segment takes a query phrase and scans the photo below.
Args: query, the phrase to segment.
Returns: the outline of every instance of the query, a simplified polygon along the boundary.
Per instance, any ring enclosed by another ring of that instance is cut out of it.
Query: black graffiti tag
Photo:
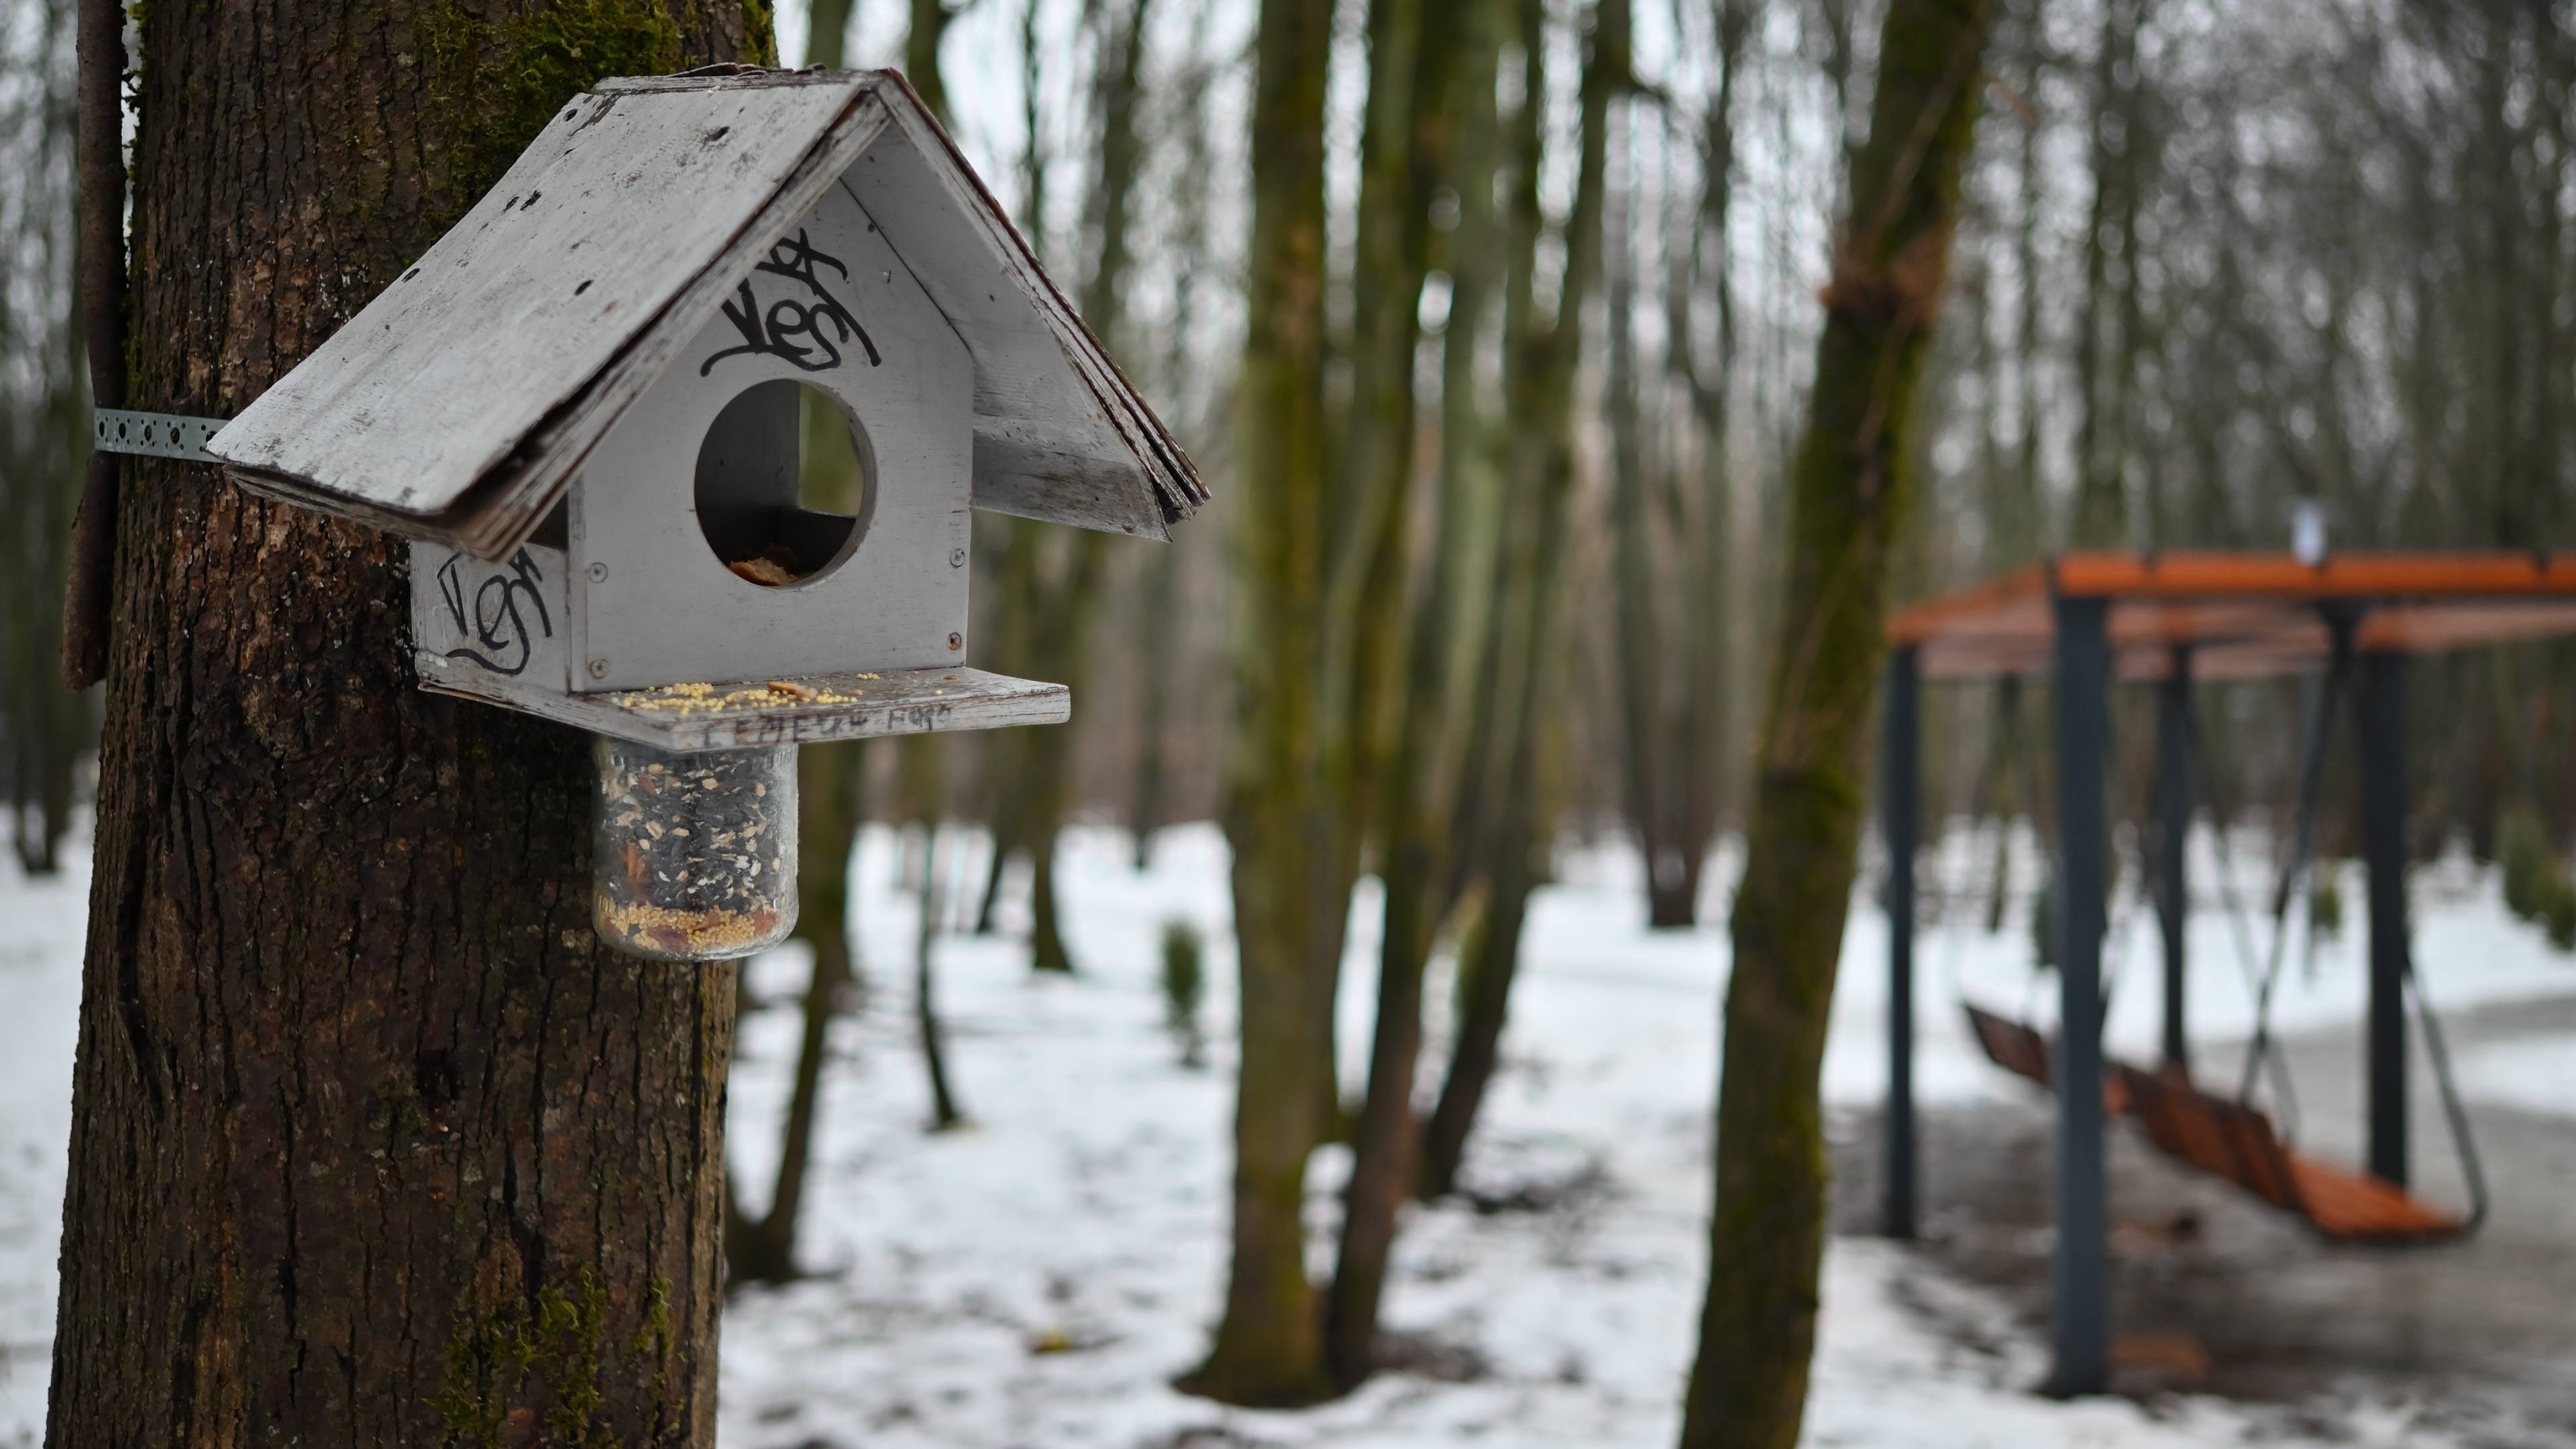
[[[748,277],[738,284],[734,299],[722,303],[722,312],[743,337],[741,344],[715,352],[700,368],[704,377],[718,361],[737,355],[777,356],[803,371],[816,372],[837,368],[843,359],[842,346],[855,340],[865,352],[871,367],[883,364],[877,347],[849,309],[824,287],[818,268],[828,267],[846,281],[850,273],[845,263],[812,247],[803,228],[793,238],[776,244],[754,271],[790,279],[810,292],[810,299],[791,297],[772,302],[763,311]]]
[[[512,558],[508,573],[494,572],[483,579],[468,599],[460,566],[464,556],[453,553],[437,572],[437,581],[455,630],[482,645],[445,650],[446,659],[466,659],[498,674],[514,677],[524,671],[533,657],[533,639],[522,604],[533,608],[538,632],[551,639],[551,621],[539,586],[543,576],[524,547]]]

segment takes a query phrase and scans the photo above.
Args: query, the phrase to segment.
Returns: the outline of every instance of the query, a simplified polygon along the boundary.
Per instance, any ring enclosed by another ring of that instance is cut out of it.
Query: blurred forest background
[[[1985,106],[1917,449],[1924,487],[1895,589],[1900,603],[2075,548],[2286,547],[2294,499],[2320,499],[2335,548],[2554,548],[2576,503],[2576,115],[2576,6],[2510,1],[1998,0]],[[1684,854],[1732,818],[1777,583],[1783,473],[1803,412],[1845,151],[1864,129],[1881,5],[1861,0],[1642,0],[1633,12],[1633,73],[1611,89],[1600,261],[1583,306],[1564,531],[1536,772],[1546,821]],[[1140,148],[1114,347],[1228,499],[1231,384],[1241,358],[1252,7],[1194,0],[977,1],[956,19],[945,64],[959,133],[1059,273],[1097,275],[1106,117],[1124,107]],[[1492,551],[1518,525],[1504,474],[1540,422],[1512,407],[1507,358],[1520,16],[1503,0],[1495,115],[1460,111],[1457,165],[1492,188],[1442,178],[1410,384],[1423,482],[1407,497],[1405,610],[1418,612],[1447,544],[1471,555],[1450,575],[1462,650],[1521,626],[1492,612],[1533,560]],[[1164,550],[1110,550],[1071,791],[1086,816],[1142,826],[1214,812],[1224,743],[1227,539],[1206,526]],[[2462,834],[2485,855],[2510,802],[2528,802],[2561,834],[2576,818],[2576,779],[2543,744],[2576,704],[2566,658],[2542,646],[2430,663],[2418,729],[2421,846]],[[1370,373],[1362,308],[1368,7],[1340,6],[1329,100],[1332,426],[1347,435]],[[1532,298],[1553,309],[1581,175],[1583,62],[1595,6],[1546,5]],[[2291,732],[2249,731],[2248,758],[2221,757],[2222,797],[2284,810]],[[1990,702],[1938,695],[1953,767],[1932,778],[1964,810],[1984,757]],[[909,11],[865,4],[850,37],[851,64],[921,64]],[[2290,707],[2272,691],[2218,689],[2219,707],[2249,721]],[[1129,25],[1145,36],[1130,94],[1105,73]],[[958,761],[960,814],[988,813],[963,782],[986,773]],[[1005,63],[1034,36],[1034,67]],[[998,622],[1011,595],[979,594]]]
[[[1070,728],[808,751],[806,914],[818,1024],[848,984],[840,885],[855,817],[920,824],[917,875],[955,929],[989,929],[995,881],[1028,872],[1037,966],[1076,970],[1056,927],[1054,840],[1077,817],[1135,830],[1232,812],[1242,932],[1337,957],[1349,887],[1364,870],[1387,882],[1389,981],[1418,980],[1435,933],[1451,932],[1461,970],[1457,1034],[1420,1149],[1432,1189],[1454,1172],[1496,1044],[1526,903],[1564,832],[1625,836],[1643,852],[1652,920],[1687,925],[1719,899],[1702,866],[1738,813],[1784,549],[1787,468],[1804,422],[1839,189],[1867,121],[1882,6],[1858,0],[1441,0],[1341,5],[1301,58],[1322,99],[1323,214],[1255,193],[1255,149],[1299,144],[1260,123],[1253,6],[1238,0],[821,0],[779,13],[782,55],[906,69],[1208,476],[1217,503],[1169,548],[1122,547],[1025,522],[979,517],[976,664],[1074,686]],[[2000,0],[1946,304],[1911,448],[1921,482],[1893,585],[1903,600],[2076,548],[2278,547],[2297,499],[2321,503],[2336,548],[2550,548],[2576,507],[2576,5],[2513,0]],[[32,871],[54,863],[83,793],[94,706],[59,686],[56,611],[88,408],[73,305],[71,4],[9,0],[0,46],[0,746],[15,848]],[[2418,847],[2519,839],[2554,864],[2576,814],[2576,773],[2558,739],[2576,702],[2570,651],[2529,645],[2428,663],[2415,729]],[[2296,685],[2213,689],[2214,801],[2226,812],[2287,810]],[[1989,760],[2011,723],[1984,695],[1934,700],[1932,791],[1951,810],[2027,810]],[[1265,338],[1258,210],[1320,226],[1329,325],[1323,338]],[[1353,1211],[1331,1314],[1374,1315],[1369,1214]],[[791,1267],[793,1196],[782,1170],[780,1223],[731,1244],[738,1275]],[[1332,1077],[1263,1056],[1247,1032],[1243,1072],[1330,1097]],[[1365,1195],[1370,1110],[1319,1100],[1317,1129],[1358,1134]],[[1231,1311],[1207,1373],[1264,1355]],[[942,826],[981,826],[972,854],[941,854]],[[2357,836],[2338,799],[2326,818],[2330,854]],[[1246,1016],[1268,1002],[1247,951]]]
[[[2576,7],[2511,1],[2004,0],[1919,449],[1924,484],[1897,593],[1916,597],[2074,546],[2275,546],[2294,498],[2322,499],[2336,547],[2550,547],[2576,503],[2576,115]],[[1519,64],[1520,14],[1501,0],[1454,0],[1443,33],[1462,48],[1454,173],[1437,177],[1417,342],[1401,366],[1372,355],[1362,252],[1368,7],[1341,6],[1328,77],[1333,431],[1353,435],[1405,390],[1424,487],[1399,490],[1393,567],[1340,569],[1331,609],[1372,608],[1364,635],[1442,595],[1453,652],[1493,692],[1452,712],[1490,732],[1474,778],[1512,772],[1507,736],[1531,731],[1531,819],[1547,830],[1628,831],[1658,860],[1659,919],[1688,913],[1700,851],[1730,817],[1776,559],[1783,464],[1799,424],[1843,151],[1864,123],[1878,7],[1861,0],[1729,0],[1635,9],[1632,71],[1608,86],[1600,217],[1577,218],[1588,7],[1542,7],[1540,65]],[[959,138],[1166,416],[1226,500],[1233,384],[1242,351],[1252,7],[1223,0],[976,0],[966,6],[818,3],[846,63],[902,65],[950,110]],[[1146,828],[1216,811],[1232,680],[1225,666],[1229,559],[1222,527],[1186,529],[1170,549],[1112,549],[982,519],[979,662],[1074,682],[1083,702],[1065,745],[989,736],[944,750],[943,814],[992,824],[1022,852],[1073,814]],[[71,4],[11,0],[0,40],[0,674],[0,762],[22,857],[50,860],[78,791],[90,711],[54,683],[61,554],[83,454],[86,400],[72,307]],[[2418,731],[2425,845],[2460,832],[2485,852],[2510,801],[2530,801],[2556,834],[2576,815],[2576,773],[2540,743],[2576,702],[2564,653],[2526,648],[2436,664]],[[1513,290],[1552,316],[1575,226],[1605,237],[1574,328],[1542,339],[1575,363],[1563,421],[1514,404]],[[1992,715],[1984,700],[1952,700],[1935,787],[1964,808]],[[1560,498],[1512,489],[1510,463],[1561,424],[1576,466]],[[2219,795],[2271,802],[2284,749],[2262,732]],[[808,15],[781,6],[782,54],[807,54]],[[1360,560],[1385,525],[1353,516],[1340,550]],[[1541,211],[1533,236],[1511,210],[1525,168]],[[1507,675],[1534,662],[1545,684],[1515,708]]]

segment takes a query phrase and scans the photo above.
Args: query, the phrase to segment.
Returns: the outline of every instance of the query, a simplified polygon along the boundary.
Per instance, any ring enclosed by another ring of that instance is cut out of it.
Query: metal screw
[[[604,582],[609,572],[607,565],[602,562],[594,562],[587,568],[587,575],[590,581],[594,583]]]
[[[952,650],[962,649],[962,634],[953,632],[948,635],[948,647]]]
[[[605,658],[594,658],[588,661],[587,669],[590,676],[596,679],[603,678],[608,671],[609,663]]]
[[[963,548],[952,549],[949,558],[952,567],[962,567],[967,560],[967,551]]]

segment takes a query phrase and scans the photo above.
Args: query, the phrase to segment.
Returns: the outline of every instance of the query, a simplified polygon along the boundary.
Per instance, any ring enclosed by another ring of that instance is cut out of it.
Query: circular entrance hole
[[[876,468],[865,433],[829,394],[801,382],[777,378],[747,388],[720,411],[702,443],[695,466],[694,505],[700,529],[713,553],[737,576],[763,587],[785,587],[817,581],[847,561],[867,532],[876,496]]]

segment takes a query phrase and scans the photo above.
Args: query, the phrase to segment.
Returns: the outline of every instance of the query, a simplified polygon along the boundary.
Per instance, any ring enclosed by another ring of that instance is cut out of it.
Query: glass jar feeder
[[[669,753],[649,745],[602,736],[594,744],[599,782],[593,841],[594,926],[603,941],[625,953],[665,961],[712,961],[745,957],[777,944],[791,932],[798,914],[795,745],[688,753]]]

